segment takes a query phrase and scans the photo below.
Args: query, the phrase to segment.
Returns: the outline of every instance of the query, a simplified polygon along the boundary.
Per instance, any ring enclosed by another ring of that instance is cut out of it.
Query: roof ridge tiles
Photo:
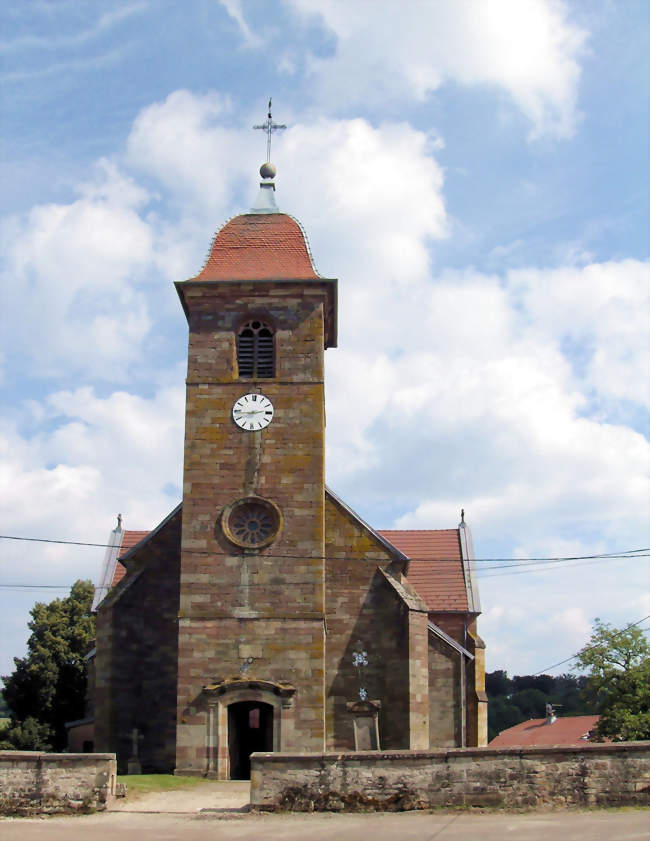
[[[458,532],[458,526],[453,528],[441,529],[378,529],[380,533],[387,532],[413,533],[448,532]]]

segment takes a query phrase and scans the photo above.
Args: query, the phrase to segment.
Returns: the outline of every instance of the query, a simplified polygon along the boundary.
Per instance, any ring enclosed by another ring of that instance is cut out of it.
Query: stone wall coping
[[[289,761],[298,764],[304,763],[342,761],[348,762],[373,760],[377,762],[399,760],[450,760],[468,757],[495,757],[525,755],[541,756],[562,753],[574,754],[589,753],[603,754],[642,753],[650,751],[650,741],[628,742],[587,743],[578,745],[526,746],[458,748],[425,751],[411,750],[306,753],[276,752],[256,752],[251,755],[251,759],[263,758],[265,763],[274,762],[285,763]]]
[[[6,759],[32,761],[39,759],[44,761],[59,762],[73,759],[76,763],[83,759],[90,762],[110,760],[116,761],[116,753],[53,753],[37,751],[16,751],[0,750],[0,760]]]

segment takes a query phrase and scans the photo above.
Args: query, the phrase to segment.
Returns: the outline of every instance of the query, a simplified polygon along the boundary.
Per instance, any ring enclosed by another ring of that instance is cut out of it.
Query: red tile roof
[[[468,612],[468,602],[462,560],[458,529],[446,529],[444,530],[378,530],[380,534],[410,558],[407,578],[418,593],[423,598],[431,612],[459,611]]]
[[[124,530],[120,550],[120,556],[124,554],[135,545],[150,532],[144,531]],[[114,572],[111,587],[115,586],[126,574],[126,569],[118,560]]]
[[[545,718],[528,720],[503,731],[489,743],[491,747],[529,746],[558,745],[569,745],[580,744],[587,740],[583,737],[595,728],[599,719],[598,714],[558,718],[548,725]]]
[[[264,213],[260,214],[244,214],[234,217],[219,230],[213,241],[210,254],[204,267],[195,280],[204,280],[318,279],[310,255],[304,234],[298,222],[290,216],[280,213]]]

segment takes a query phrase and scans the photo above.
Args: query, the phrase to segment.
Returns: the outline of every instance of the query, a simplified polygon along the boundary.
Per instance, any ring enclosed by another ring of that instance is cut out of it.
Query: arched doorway
[[[273,750],[273,707],[269,704],[259,701],[241,701],[228,705],[228,742],[230,766],[230,779],[250,779],[250,756],[253,752],[260,751],[265,752]]]
[[[293,699],[296,689],[290,684],[249,678],[245,679],[230,679],[204,687],[203,693],[207,703],[206,726],[206,776],[221,779],[248,779],[250,772],[250,753],[257,751],[280,751],[288,747],[293,729]],[[259,713],[250,714],[250,709],[258,708]]]

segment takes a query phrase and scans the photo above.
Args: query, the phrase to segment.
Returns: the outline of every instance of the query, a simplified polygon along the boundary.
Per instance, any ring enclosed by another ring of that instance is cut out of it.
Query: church
[[[459,527],[436,530],[376,530],[325,484],[325,350],[337,346],[337,280],[317,273],[304,230],[295,218],[277,209],[274,166],[268,162],[260,168],[260,190],[253,209],[229,220],[216,234],[201,272],[175,285],[189,326],[182,502],[149,532],[131,532],[118,525],[111,533],[95,598],[97,636],[91,671],[94,750],[117,752],[119,767],[230,779],[248,778],[252,751],[306,752],[409,749],[485,745],[488,703],[484,692],[484,645],[476,630],[480,609],[470,530],[462,515]]]

